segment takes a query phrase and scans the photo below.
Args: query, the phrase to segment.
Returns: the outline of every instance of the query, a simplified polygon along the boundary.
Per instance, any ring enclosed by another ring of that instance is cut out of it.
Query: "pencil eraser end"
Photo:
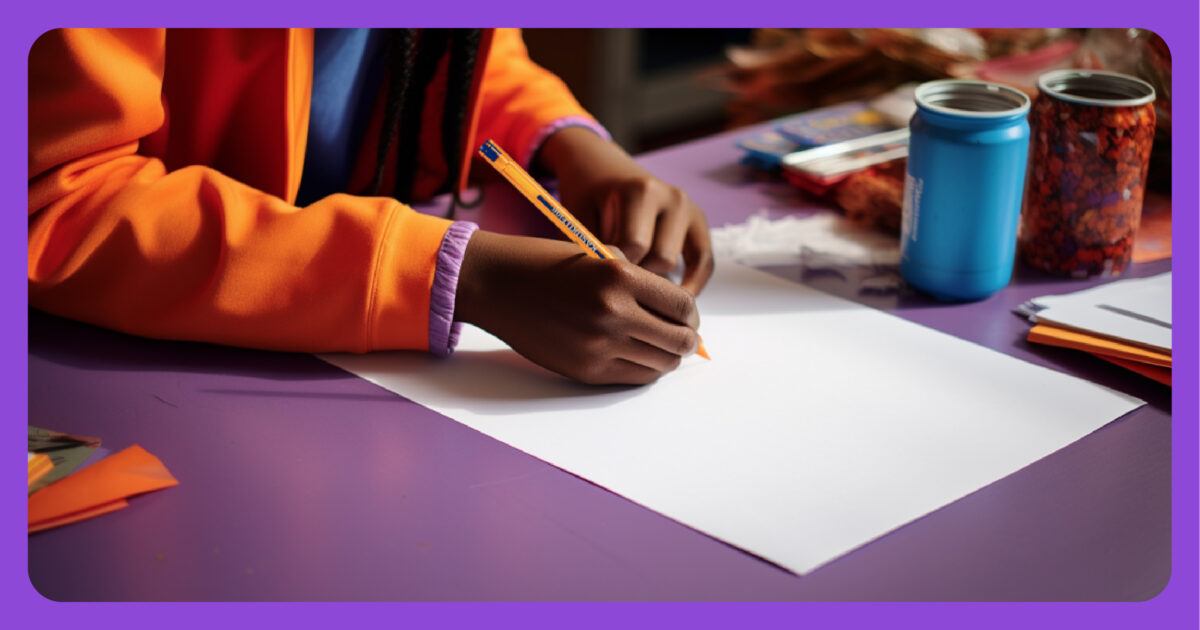
[[[480,153],[490,161],[495,162],[499,157],[499,153],[488,139],[480,148]]]

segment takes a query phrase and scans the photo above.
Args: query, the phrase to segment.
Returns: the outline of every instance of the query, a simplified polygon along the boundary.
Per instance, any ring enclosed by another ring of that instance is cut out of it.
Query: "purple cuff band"
[[[455,221],[448,229],[439,248],[433,286],[431,290],[429,330],[428,337],[430,352],[438,356],[449,356],[457,344],[462,323],[454,321],[456,292],[461,266],[470,237],[479,228],[475,223],[466,221]]]
[[[591,130],[606,140],[611,140],[611,136],[605,128],[589,117],[576,115],[560,118],[541,127],[534,135],[532,140],[526,148],[525,152],[520,155],[519,162],[526,170],[530,169],[534,157],[548,138],[554,133],[564,128],[571,127],[584,127]]]

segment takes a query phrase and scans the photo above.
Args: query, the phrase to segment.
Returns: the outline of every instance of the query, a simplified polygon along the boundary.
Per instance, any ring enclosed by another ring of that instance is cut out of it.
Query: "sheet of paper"
[[[1101,307],[1139,316],[1170,327],[1172,323],[1171,274],[1167,273],[1151,278],[1146,278],[1146,282],[1137,284],[1115,295],[1107,296],[1098,303]]]
[[[1070,293],[1045,295],[1033,299],[1034,304],[1044,307],[1056,306],[1067,303],[1100,304],[1113,299],[1126,293],[1139,292],[1144,289],[1152,288],[1166,292],[1163,296],[1169,305],[1172,275],[1170,271],[1158,275],[1142,278],[1128,278],[1116,280]]]
[[[1051,307],[1036,313],[1035,322],[1054,325],[1136,345],[1171,354],[1172,329],[1167,326],[1096,306],[1079,304],[1066,304]]]
[[[691,359],[653,385],[640,388],[596,388],[574,384],[529,363],[487,333],[467,326],[455,356],[441,361],[416,352],[323,356],[330,362],[515,447],[694,528],[797,573],[804,573],[1050,454],[1143,404],[1138,400],[728,261],[721,263],[700,300],[702,334],[714,360]]]
[[[1172,305],[1171,292],[1172,273],[1169,272],[1145,278],[1119,280],[1074,293],[1042,296],[1031,301],[1035,304],[1043,308],[1096,306],[1159,323],[1169,328],[1172,322],[1171,309]]]

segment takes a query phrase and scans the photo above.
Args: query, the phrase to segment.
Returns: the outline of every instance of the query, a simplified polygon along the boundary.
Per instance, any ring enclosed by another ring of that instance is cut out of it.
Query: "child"
[[[610,141],[557,78],[530,62],[517,30],[219,30],[66,29],[45,33],[30,51],[29,222],[29,303],[45,311],[144,336],[306,352],[418,349],[444,355],[452,351],[462,321],[487,329],[534,362],[584,383],[646,383],[656,379],[697,348],[695,296],[707,282],[713,264],[704,214],[680,191],[652,177]],[[587,259],[571,242],[487,233],[468,223],[419,214],[404,204],[463,190],[474,149],[491,137],[527,166],[557,177],[564,203],[604,240],[617,245],[629,261]],[[660,277],[682,256],[686,267],[681,287]]]

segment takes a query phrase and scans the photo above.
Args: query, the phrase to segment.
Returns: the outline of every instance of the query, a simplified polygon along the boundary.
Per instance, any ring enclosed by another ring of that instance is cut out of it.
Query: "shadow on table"
[[[29,313],[29,356],[63,365],[92,370],[167,371],[237,375],[287,381],[349,379],[353,376],[328,364],[309,354],[253,350],[193,342],[170,341],[142,338],[50,315],[30,308]]]
[[[1058,370],[1144,400],[1149,407],[1170,414],[1172,409],[1171,398],[1172,388],[1085,352],[1031,343],[1022,338],[1014,341],[1013,347],[1021,349],[1035,356],[1050,367]]]
[[[576,382],[537,365],[510,349],[494,350],[472,350],[459,348],[450,360],[409,352],[379,352],[360,355],[327,355],[329,361],[393,391],[420,391],[423,405],[442,410],[462,409],[485,415],[521,416],[529,413],[531,402],[543,409],[548,405],[559,411],[606,407],[634,396],[652,386],[588,385]]]

